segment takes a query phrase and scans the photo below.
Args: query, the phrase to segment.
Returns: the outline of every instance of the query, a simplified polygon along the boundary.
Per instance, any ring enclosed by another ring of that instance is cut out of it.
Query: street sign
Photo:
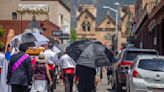
[[[69,39],[69,34],[63,34],[63,35],[58,38],[62,39]]]
[[[55,31],[51,34],[54,36],[61,36],[63,34],[62,31]]]
[[[64,39],[69,39],[69,34],[68,33],[64,33],[61,31],[55,31],[51,34],[54,36],[58,37],[58,38],[63,40]]]

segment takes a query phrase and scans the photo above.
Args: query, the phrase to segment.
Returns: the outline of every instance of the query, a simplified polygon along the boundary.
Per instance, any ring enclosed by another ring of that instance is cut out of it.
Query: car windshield
[[[155,71],[159,71],[164,72],[164,60],[162,59],[141,59],[139,63],[138,68],[140,68],[146,70]]]
[[[138,56],[136,55],[156,55],[158,53],[156,52],[155,52],[151,51],[153,52],[149,51],[127,51],[127,53],[125,59],[125,60],[132,61]]]

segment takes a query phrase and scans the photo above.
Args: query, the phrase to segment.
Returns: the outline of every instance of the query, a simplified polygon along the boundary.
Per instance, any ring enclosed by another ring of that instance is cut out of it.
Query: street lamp
[[[116,47],[115,51],[117,51],[118,47],[117,49],[118,45],[117,47],[118,43],[117,45],[118,35],[118,16],[119,18],[118,13],[118,9],[115,9],[108,6],[103,6],[104,9],[108,9],[116,13],[116,25],[115,34],[116,40],[115,38],[116,42]],[[119,5],[118,1],[117,3],[114,3],[115,5]]]
[[[117,2],[113,4],[119,6],[120,4],[121,3]]]

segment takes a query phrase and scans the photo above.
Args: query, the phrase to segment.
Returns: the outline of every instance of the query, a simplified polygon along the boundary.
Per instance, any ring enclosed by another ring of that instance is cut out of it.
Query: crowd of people
[[[5,85],[7,86],[2,86],[3,92],[54,92],[54,89],[56,89],[57,78],[59,78],[57,76],[60,70],[62,71],[61,76],[63,80],[65,88],[65,92],[73,92],[73,87],[74,81],[77,86],[78,92],[96,92],[96,83],[95,85],[97,69],[96,68],[92,68],[76,64],[74,60],[68,55],[66,49],[61,57],[59,54],[52,49],[54,45],[55,44],[49,43],[41,46],[46,49],[37,56],[31,56],[25,53],[26,49],[24,49],[24,47],[20,45],[19,48],[12,48],[15,50],[8,49],[5,55],[1,49],[0,54],[0,62],[2,67],[0,69],[2,69],[1,76],[1,83],[0,85]],[[110,75],[112,72],[110,71],[106,74]],[[101,73],[102,72],[101,70],[103,69],[100,69]],[[6,77],[6,80],[3,79]],[[102,74],[100,77],[102,78]]]

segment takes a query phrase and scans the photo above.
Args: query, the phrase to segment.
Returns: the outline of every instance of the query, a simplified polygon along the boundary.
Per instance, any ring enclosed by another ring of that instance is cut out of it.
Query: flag
[[[9,44],[11,39],[14,37],[15,33],[13,29],[9,29],[9,31],[7,37],[5,49],[5,53],[6,53],[8,48],[8,44]]]

